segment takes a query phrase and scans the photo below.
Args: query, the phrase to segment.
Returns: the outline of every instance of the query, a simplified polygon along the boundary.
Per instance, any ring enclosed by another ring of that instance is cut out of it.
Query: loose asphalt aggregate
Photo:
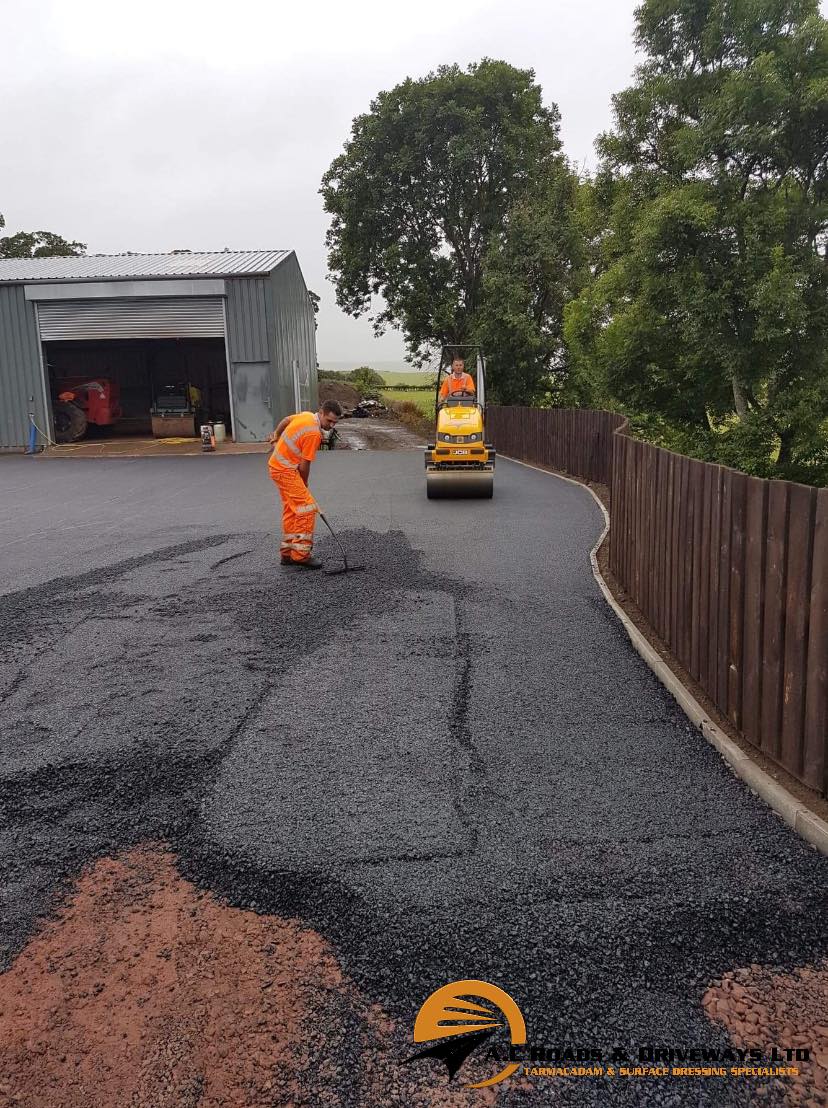
[[[59,895],[87,862],[141,842],[167,840],[178,853],[183,873],[234,905],[295,916],[325,934],[358,987],[399,1021],[403,1058],[416,1011],[431,990],[459,978],[483,978],[510,992],[524,1013],[531,1042],[636,1052],[640,1045],[726,1047],[726,1034],[706,1020],[700,1001],[708,984],[735,967],[759,963],[787,969],[828,954],[828,861],[800,839],[739,781],[689,723],[632,648],[592,578],[588,554],[604,523],[586,490],[501,460],[492,501],[427,501],[419,452],[341,452],[318,457],[311,488],[365,573],[332,577],[279,567],[275,496],[261,455],[96,460],[0,458],[0,581],[2,725],[0,747],[0,967],[8,966]],[[502,1088],[499,1104],[717,1104],[782,1103],[782,1086],[729,1080],[608,1082],[598,1079]],[[361,1103],[350,1076],[361,1036],[328,1011],[316,1045],[341,1071],[342,1105]],[[318,548],[329,565],[339,557],[321,528]],[[404,1093],[390,1089],[387,1103],[404,1103]]]

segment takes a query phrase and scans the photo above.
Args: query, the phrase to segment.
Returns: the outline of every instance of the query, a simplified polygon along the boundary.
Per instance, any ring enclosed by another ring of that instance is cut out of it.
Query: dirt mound
[[[345,409],[353,409],[358,403],[361,398],[359,392],[351,385],[345,382],[330,380],[319,380],[319,399],[321,403],[327,400],[334,400],[341,404]]]
[[[148,846],[116,859],[103,859],[82,876],[68,904],[21,953],[0,980],[0,1105],[26,1108],[268,1108],[289,1104],[301,1108],[356,1102],[368,1108],[397,1104],[420,1108],[449,1108],[470,1103],[461,1090],[448,1089],[446,1073],[428,1065],[420,1073],[405,1065],[408,1038],[345,977],[330,946],[318,933],[296,921],[230,908],[182,879],[169,852]],[[335,1063],[336,1044],[345,1027],[352,1029],[353,1061],[347,1072]],[[492,1105],[492,1096],[475,1102]]]

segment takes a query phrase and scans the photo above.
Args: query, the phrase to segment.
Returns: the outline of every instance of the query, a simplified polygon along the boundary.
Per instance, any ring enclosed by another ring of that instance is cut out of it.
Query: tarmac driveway
[[[510,992],[524,1013],[531,1041],[637,1051],[639,1045],[725,1047],[728,1034],[704,1014],[704,990],[731,970],[754,965],[780,972],[818,963],[828,954],[827,863],[757,800],[692,728],[628,643],[592,579],[588,555],[604,524],[592,497],[576,486],[511,463],[499,462],[493,501],[428,502],[419,452],[340,452],[319,457],[311,487],[367,572],[333,578],[278,567],[273,494],[260,456],[117,460],[2,459],[2,681],[0,942],[9,966],[59,889],[87,863],[145,842],[168,842],[185,876],[234,905],[296,919],[329,941],[345,973],[401,1030],[388,1048],[404,1058],[415,1013],[430,991],[459,978],[485,979]],[[765,1081],[591,1079],[499,1086],[500,1104],[749,1104],[761,1094],[781,1104],[785,1087]],[[327,1008],[316,1049],[337,1057],[341,1104],[373,1104],[351,1074],[359,1037],[343,1036],[336,1011]],[[376,1103],[410,1103],[397,1085],[382,1090]],[[303,1103],[327,1103],[308,1072]]]

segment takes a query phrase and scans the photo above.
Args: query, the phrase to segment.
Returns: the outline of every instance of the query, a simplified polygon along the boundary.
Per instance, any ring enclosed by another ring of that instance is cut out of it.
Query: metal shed
[[[235,441],[263,442],[283,415],[317,403],[315,315],[294,251],[227,251],[223,252],[40,258],[0,260],[0,449],[17,450],[28,445],[31,421],[53,436],[53,395],[62,375],[107,375],[117,380],[124,399],[124,426],[135,430],[149,419],[148,406],[160,381],[199,379],[214,410],[228,418]]]

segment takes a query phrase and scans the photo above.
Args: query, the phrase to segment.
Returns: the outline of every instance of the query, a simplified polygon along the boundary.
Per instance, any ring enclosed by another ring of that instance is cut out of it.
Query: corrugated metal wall
[[[275,374],[271,357],[274,311],[269,277],[230,279],[226,281],[227,344],[233,402],[233,434],[236,441],[264,441],[279,420],[274,414]]]
[[[274,315],[269,278],[231,278],[226,281],[227,303],[227,337],[230,362],[258,362],[270,360],[270,345],[267,337],[273,333]]]
[[[34,305],[26,301],[22,285],[0,285],[0,449],[21,449],[28,443],[29,429],[28,415],[31,396],[34,396],[35,419],[39,426],[45,429],[48,417],[45,411],[39,346]]]
[[[298,362],[301,391],[301,408],[314,409],[318,402],[316,343],[315,338],[315,318],[301,270],[295,254],[291,254],[271,275],[274,302],[276,307],[275,340],[272,358],[278,384],[274,389],[274,413],[278,420],[295,409],[293,362]]]
[[[244,363],[270,362],[271,368],[270,408],[274,427],[284,415],[296,410],[293,363],[298,363],[302,408],[314,408],[318,401],[316,366],[315,319],[305,283],[295,254],[291,254],[268,278],[230,278],[226,281],[227,299],[227,338],[232,377],[235,365],[244,373]]]

